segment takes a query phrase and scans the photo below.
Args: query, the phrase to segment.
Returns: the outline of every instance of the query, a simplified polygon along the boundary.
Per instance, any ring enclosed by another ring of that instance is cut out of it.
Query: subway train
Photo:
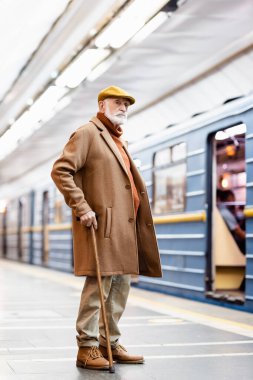
[[[253,312],[253,95],[228,100],[219,107],[205,113],[194,115],[187,121],[178,125],[170,125],[163,130],[130,145],[129,149],[145,181],[151,204],[161,258],[163,273],[163,278],[157,279],[144,277],[132,278],[135,286],[188,298]],[[71,228],[71,211],[65,204],[62,196],[52,182],[45,186],[33,188],[28,194],[21,194],[15,199],[10,200],[0,215],[0,240],[2,257],[71,272],[73,267]],[[232,226],[231,219],[235,222]]]

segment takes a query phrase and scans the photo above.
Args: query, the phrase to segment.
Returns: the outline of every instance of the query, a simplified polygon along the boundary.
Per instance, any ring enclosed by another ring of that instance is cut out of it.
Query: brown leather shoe
[[[98,347],[94,346],[90,346],[92,347],[81,347],[78,352],[76,364],[77,367],[96,370],[109,370],[109,362],[103,356]]]
[[[126,348],[119,344],[114,348],[112,348],[112,352],[113,360],[114,360],[118,363],[125,364],[140,364],[144,363],[144,359],[143,356],[133,355],[128,354]],[[99,348],[104,358],[108,359],[107,348],[100,345]]]

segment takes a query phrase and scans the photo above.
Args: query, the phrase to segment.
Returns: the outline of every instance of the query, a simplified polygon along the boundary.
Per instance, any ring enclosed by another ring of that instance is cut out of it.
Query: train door
[[[244,209],[246,202],[246,175],[245,152],[245,138],[246,128],[245,124],[239,124],[219,131],[213,135],[211,139],[212,149],[212,188],[211,241],[211,259],[210,264],[212,267],[212,289],[211,293],[213,297],[231,302],[244,303],[244,291],[246,259],[245,250],[245,226]]]

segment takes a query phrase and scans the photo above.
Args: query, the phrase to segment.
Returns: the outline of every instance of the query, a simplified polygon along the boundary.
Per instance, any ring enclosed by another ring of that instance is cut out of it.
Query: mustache
[[[118,113],[114,116],[121,117],[125,117],[128,115],[125,113]]]

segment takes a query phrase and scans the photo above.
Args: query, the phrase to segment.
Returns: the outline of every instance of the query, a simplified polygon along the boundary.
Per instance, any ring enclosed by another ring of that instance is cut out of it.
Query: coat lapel
[[[90,120],[93,124],[95,124],[97,128],[102,132],[100,133],[102,137],[105,141],[116,157],[125,173],[128,175],[123,159],[118,149],[109,132],[107,129],[98,118],[94,117]]]

